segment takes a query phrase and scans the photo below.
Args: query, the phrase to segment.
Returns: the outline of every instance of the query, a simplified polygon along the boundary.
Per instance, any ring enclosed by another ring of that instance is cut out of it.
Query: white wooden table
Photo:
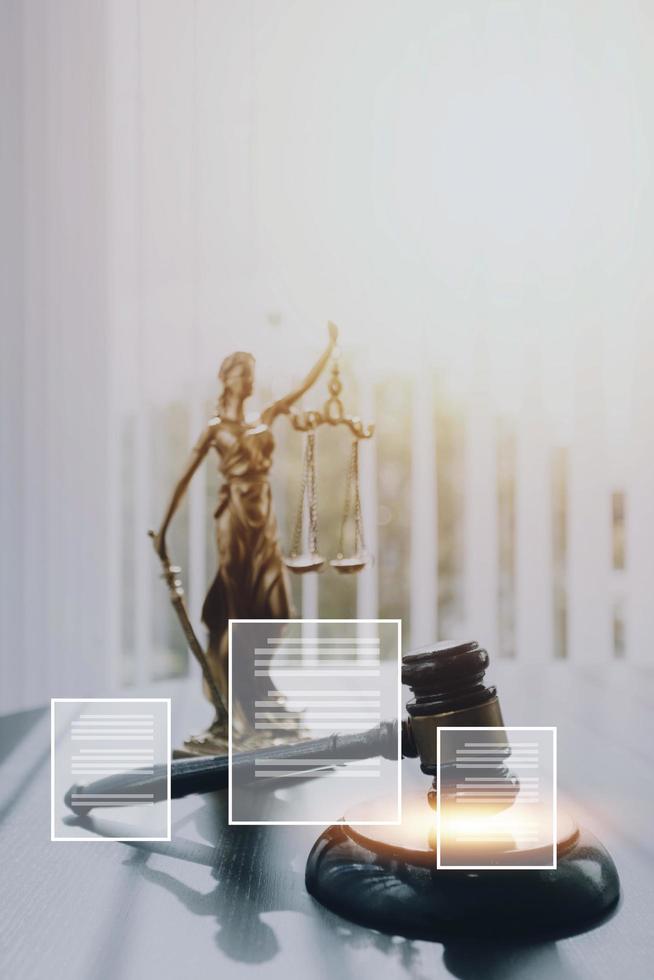
[[[0,975],[23,980],[60,976],[70,980],[130,980],[215,977],[385,977],[529,978],[636,979],[653,976],[654,948],[654,722],[654,672],[619,664],[603,670],[553,664],[544,669],[504,662],[494,669],[507,725],[557,724],[559,731],[559,791],[579,819],[602,839],[614,856],[622,879],[623,897],[616,914],[599,928],[571,939],[521,947],[505,943],[449,946],[386,936],[353,925],[320,907],[304,888],[304,862],[319,828],[227,827],[225,792],[173,801],[173,841],[169,844],[49,843],[49,709],[0,719],[2,763],[0,787],[0,877],[3,901],[0,922]],[[196,691],[180,685],[172,688],[176,739],[198,723]],[[405,761],[405,784],[427,785],[411,760]]]

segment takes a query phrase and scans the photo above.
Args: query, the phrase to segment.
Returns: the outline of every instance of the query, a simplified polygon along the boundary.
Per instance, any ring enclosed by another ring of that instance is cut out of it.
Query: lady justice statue
[[[209,730],[186,741],[185,748],[190,755],[224,753],[228,738],[226,705],[228,692],[228,622],[230,618],[289,619],[293,615],[272,501],[269,473],[272,463],[274,443],[271,427],[277,417],[290,412],[291,408],[317,381],[328,363],[337,341],[337,327],[329,323],[329,341],[326,349],[297,388],[263,409],[257,418],[245,417],[244,402],[253,393],[255,360],[251,354],[236,351],[222,362],[218,376],[222,386],[215,417],[211,419],[194,448],[190,459],[175,488],[158,532],[152,535],[156,551],[162,562],[172,598],[193,652],[203,667],[204,687],[216,709],[216,717]],[[170,564],[166,547],[166,532],[195,473],[211,449],[217,451],[219,471],[223,479],[215,515],[219,568],[204,602],[201,618],[208,629],[208,648],[203,652],[194,634],[183,604],[183,595],[177,569]],[[254,729],[242,706],[234,703],[234,728],[245,742],[254,735]],[[265,685],[269,690],[272,683],[268,677]]]

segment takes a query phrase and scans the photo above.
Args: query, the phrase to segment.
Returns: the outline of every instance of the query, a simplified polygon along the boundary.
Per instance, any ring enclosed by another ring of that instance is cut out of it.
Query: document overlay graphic
[[[155,840],[170,840],[170,699],[53,699],[51,703],[51,837],[52,841]]]
[[[556,729],[551,727],[470,728],[442,727],[438,729],[437,820],[437,868],[488,869],[556,869]]]
[[[362,816],[372,800],[379,801],[380,824],[397,824],[401,818],[400,683],[400,622],[395,620],[231,620],[230,625],[229,665],[230,677],[230,824],[322,824],[327,822],[370,823]],[[384,757],[366,752],[364,735],[382,726],[393,735],[385,741]]]

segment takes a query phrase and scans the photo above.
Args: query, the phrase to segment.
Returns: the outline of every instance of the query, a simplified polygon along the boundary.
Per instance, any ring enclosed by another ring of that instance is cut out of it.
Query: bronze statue
[[[194,448],[189,461],[173,493],[154,543],[170,585],[174,578],[166,548],[166,532],[194,474],[211,449],[217,452],[223,480],[215,513],[219,568],[204,602],[201,618],[209,631],[208,648],[204,658],[205,688],[216,708],[216,719],[207,732],[189,739],[185,746],[191,752],[211,754],[224,751],[227,740],[226,714],[219,704],[227,701],[228,681],[228,619],[233,618],[289,619],[293,616],[268,479],[274,451],[274,442],[271,427],[277,417],[290,412],[292,406],[315,384],[327,365],[337,340],[337,327],[329,323],[329,341],[326,348],[298,388],[266,407],[255,420],[245,416],[244,403],[253,392],[255,359],[250,353],[237,352],[224,359],[218,375],[223,387],[218,401],[217,415],[211,419]],[[234,704],[234,727],[245,740],[254,729],[242,706]],[[202,664],[201,651],[192,650]],[[214,683],[207,683],[207,668]],[[183,605],[178,578],[179,602]]]

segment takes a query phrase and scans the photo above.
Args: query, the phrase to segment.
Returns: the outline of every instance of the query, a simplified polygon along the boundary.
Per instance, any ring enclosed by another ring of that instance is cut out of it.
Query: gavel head
[[[438,761],[438,728],[442,726],[467,727],[503,727],[504,723],[495,687],[484,684],[484,676],[489,663],[488,653],[475,641],[456,643],[446,641],[425,647],[404,656],[402,660],[402,682],[412,690],[414,697],[407,705],[408,718],[403,727],[403,756],[419,757],[422,772],[433,777],[435,786]],[[447,793],[448,773],[456,780],[453,760],[443,759],[441,771],[441,791]],[[503,773],[509,783],[513,782],[512,774],[507,770]],[[428,795],[433,803],[433,789]]]

